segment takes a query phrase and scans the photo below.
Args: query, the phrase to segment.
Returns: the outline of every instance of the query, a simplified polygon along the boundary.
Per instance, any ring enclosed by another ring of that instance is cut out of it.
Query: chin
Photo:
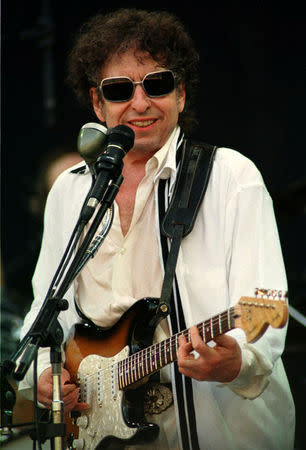
[[[162,146],[160,143],[153,140],[143,139],[136,139],[134,145],[133,150],[137,152],[145,153],[149,153],[153,154],[159,150]]]

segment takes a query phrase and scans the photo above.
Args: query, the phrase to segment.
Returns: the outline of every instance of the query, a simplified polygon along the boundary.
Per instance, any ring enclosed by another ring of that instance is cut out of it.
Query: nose
[[[151,100],[150,99],[146,94],[144,90],[141,85],[137,85],[135,88],[134,94],[132,99],[131,100],[131,105],[133,109],[139,113],[143,113],[144,112],[149,108],[151,104]]]

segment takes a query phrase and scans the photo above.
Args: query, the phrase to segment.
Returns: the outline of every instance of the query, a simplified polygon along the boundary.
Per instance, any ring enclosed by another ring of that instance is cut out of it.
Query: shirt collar
[[[162,148],[158,151],[155,154],[152,158],[156,159],[157,163],[157,168],[156,175],[154,181],[158,179],[169,179],[172,175],[176,173],[176,153],[177,149],[181,142],[183,138],[183,134],[179,126],[176,126],[170,135],[168,139]]]
[[[71,168],[70,173],[84,174],[88,173],[90,169],[89,168],[85,161],[80,161],[82,162],[78,163]]]

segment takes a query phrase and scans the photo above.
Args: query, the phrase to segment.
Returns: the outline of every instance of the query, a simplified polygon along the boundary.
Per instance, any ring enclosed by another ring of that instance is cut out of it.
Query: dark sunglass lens
[[[168,71],[160,72],[148,75],[143,82],[146,91],[149,96],[156,97],[166,95],[173,91],[174,87],[174,78],[172,72]]]
[[[105,80],[102,84],[102,92],[105,99],[109,101],[125,101],[131,98],[133,91],[133,84],[130,80],[126,79],[116,79],[112,80]]]

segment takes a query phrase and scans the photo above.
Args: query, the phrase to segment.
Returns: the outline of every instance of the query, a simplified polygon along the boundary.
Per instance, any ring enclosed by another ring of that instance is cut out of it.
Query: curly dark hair
[[[119,54],[131,50],[146,52],[161,66],[170,69],[175,73],[178,84],[184,82],[186,91],[186,102],[184,110],[179,117],[179,124],[185,132],[189,132],[196,123],[195,114],[192,107],[196,89],[198,83],[199,55],[190,36],[186,32],[181,22],[173,15],[164,11],[149,11],[137,9],[120,9],[105,15],[98,13],[82,26],[68,58],[68,74],[67,81],[73,89],[78,99],[82,104],[91,105],[89,93],[90,87],[97,87],[101,80],[101,71],[104,65],[115,53]]]

